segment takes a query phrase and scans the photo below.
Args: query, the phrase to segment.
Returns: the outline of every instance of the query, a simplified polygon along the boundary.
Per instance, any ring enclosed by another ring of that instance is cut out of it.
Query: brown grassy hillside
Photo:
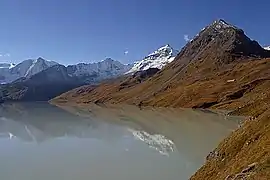
[[[233,114],[252,116],[256,118],[246,122],[243,126],[222,142],[219,146],[209,157],[206,163],[191,179],[215,180],[218,179],[270,179],[269,166],[270,168],[270,126],[270,51],[266,51],[255,41],[250,40],[243,31],[220,20],[213,23],[200,32],[196,37],[183,48],[174,61],[152,76],[139,82],[132,77],[125,79],[121,79],[108,83],[104,83],[96,87],[86,86],[67,92],[51,101],[55,103],[64,103],[68,102],[87,103],[91,102],[100,103],[125,103],[149,106],[191,107],[198,108],[215,108],[232,110]]]

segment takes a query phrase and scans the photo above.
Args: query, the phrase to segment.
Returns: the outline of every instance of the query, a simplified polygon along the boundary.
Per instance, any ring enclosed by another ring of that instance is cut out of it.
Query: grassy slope
[[[220,155],[207,161],[205,165],[197,171],[195,175],[190,179],[194,180],[201,179],[213,180],[224,179],[229,176],[233,177],[227,179],[231,179],[235,178],[235,175],[240,173],[252,163],[257,163],[254,169],[247,173],[243,173],[243,177],[247,179],[257,179],[266,180],[270,178],[270,112],[268,111],[261,115],[256,119],[245,123],[243,127],[238,129],[234,132],[227,138],[221,142],[215,151]],[[239,175],[239,179],[241,179]]]
[[[118,103],[125,103],[138,104],[140,101],[142,105],[183,107],[201,107],[211,105],[211,108],[225,109],[232,110],[232,114],[244,115],[256,117],[255,120],[248,121],[240,128],[222,142],[215,151],[219,154],[216,158],[209,159],[206,163],[191,179],[204,179],[211,180],[224,179],[229,175],[233,176],[241,171],[249,165],[253,163],[258,163],[252,171],[242,175],[249,179],[270,179],[270,106],[270,59],[264,60],[260,60],[244,61],[224,66],[222,70],[212,70],[208,72],[206,67],[199,73],[194,66],[190,66],[188,72],[185,76],[184,80],[174,79],[167,80],[166,77],[170,71],[163,71],[152,78],[138,85],[128,87],[121,89],[121,81],[114,81],[114,83],[106,83],[96,88],[85,86],[66,93],[53,100],[53,102],[73,102],[82,103],[95,102]],[[234,78],[235,82],[226,82]],[[202,72],[204,76],[199,76]]]

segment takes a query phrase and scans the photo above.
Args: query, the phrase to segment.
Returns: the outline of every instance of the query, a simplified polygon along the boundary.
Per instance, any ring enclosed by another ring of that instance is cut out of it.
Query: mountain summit
[[[131,67],[130,65],[126,65],[116,60],[114,60],[110,58],[106,58],[105,60],[98,62],[86,64],[87,63],[80,63],[75,65],[71,65],[67,66],[67,70],[69,75],[71,76],[84,77],[87,81],[89,83],[95,83],[105,79],[113,78],[121,75],[128,71]]]
[[[142,60],[134,63],[134,65],[127,73],[127,74],[132,73],[139,71],[143,71],[148,69],[153,68],[161,69],[166,65],[174,60],[174,59],[178,53],[178,51],[173,49],[170,45],[166,45],[162,47],[161,47],[152,53],[151,53]]]
[[[25,77],[27,78],[32,76],[50,67],[58,64],[57,62],[51,61],[46,60],[40,57],[36,59],[30,59],[23,61],[17,65],[11,64],[7,70],[7,68],[3,69],[0,69],[0,76],[2,76],[2,79],[0,79],[0,83],[9,83],[20,78]]]
[[[222,64],[227,64],[234,61],[238,59],[255,58],[259,58],[270,57],[270,53],[264,49],[259,45],[257,41],[252,40],[246,36],[243,30],[224,21],[220,19],[215,21],[201,30],[201,32],[197,35],[183,48],[176,58],[174,62],[176,67],[178,63],[178,69],[189,64],[190,62],[201,61],[200,65],[207,63],[213,63],[218,66]]]
[[[103,84],[96,87],[94,91],[87,94],[72,96],[79,91],[70,92],[60,97],[72,101],[73,97],[89,102],[104,102],[108,101],[111,103],[127,103],[161,106],[208,107],[231,98],[237,98],[232,96],[226,97],[226,93],[232,93],[232,86],[236,85],[234,90],[242,92],[246,91],[239,89],[247,81],[232,84],[228,84],[226,80],[236,79],[235,75],[243,77],[248,74],[249,68],[244,68],[248,65],[239,65],[242,64],[262,63],[264,57],[270,57],[270,52],[262,48],[257,42],[252,40],[246,36],[243,30],[220,19],[213,22],[201,30],[197,36],[185,45],[175,58],[173,56],[176,54],[171,47],[167,45],[150,54],[140,62],[136,63],[129,72],[134,72],[144,70],[150,67],[155,67],[156,62],[165,62],[166,66],[157,73],[152,76],[137,80],[135,75],[133,75],[126,79],[118,82]],[[245,78],[253,81],[256,76],[249,76]],[[222,95],[219,94],[218,90],[222,90]],[[106,94],[103,93],[106,88]],[[241,73],[246,72],[246,74]]]

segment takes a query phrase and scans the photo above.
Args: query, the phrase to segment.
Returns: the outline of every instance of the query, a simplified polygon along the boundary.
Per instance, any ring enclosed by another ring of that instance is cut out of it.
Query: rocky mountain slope
[[[41,72],[34,75],[29,78],[21,78],[17,80],[12,83],[0,86],[0,101],[41,101],[48,100],[60,94],[69,90],[85,84],[85,82],[79,78],[70,76],[67,72],[67,67],[60,65],[57,65],[50,67]]]
[[[0,63],[0,84],[4,84],[6,83],[5,79],[6,81],[6,77],[5,74],[8,74],[11,68],[15,66],[14,64],[4,63]]]
[[[207,162],[191,179],[206,179],[210,180],[239,178],[241,176],[247,179],[269,179],[270,165],[270,128],[269,124],[270,118],[269,113],[270,103],[270,51],[264,49],[257,42],[252,40],[245,35],[244,31],[222,20],[217,20],[206,27],[192,40],[185,46],[172,62],[152,76],[138,83],[134,83],[128,76],[128,81],[121,79],[110,82],[106,82],[96,87],[89,87],[85,86],[68,92],[51,101],[55,103],[87,103],[91,102],[106,103],[125,103],[149,106],[193,107],[196,108],[217,108],[231,110],[232,114],[253,116],[253,120],[245,122],[242,127],[222,142],[219,146],[209,157]],[[84,89],[88,89],[87,93],[81,93]],[[127,81],[124,87],[122,83]]]
[[[39,59],[29,59],[22,62],[16,65],[13,64],[9,65],[9,67],[8,68],[0,69],[0,76],[2,77],[0,81],[0,83],[9,83],[17,79],[24,77],[30,77],[37,73],[38,73],[50,67],[59,64],[53,61],[48,61],[42,58],[37,58]]]
[[[126,84],[126,88],[122,88],[122,82],[106,83],[97,87],[93,92],[81,97],[77,95],[76,101],[91,101],[95,102],[97,100],[101,102],[143,104],[147,105],[166,106],[173,106],[202,107],[212,103],[213,105],[226,100],[225,94],[235,90],[242,89],[240,84],[243,86],[251,80],[256,80],[261,72],[266,75],[268,71],[257,70],[258,76],[253,69],[247,69],[247,66],[264,63],[261,59],[270,56],[270,52],[264,49],[255,41],[250,40],[241,29],[228,24],[221,19],[212,23],[203,30],[190,42],[185,46],[173,61],[152,77],[142,83],[131,85]],[[253,73],[255,75],[244,78],[240,75],[244,70],[250,73],[242,75],[249,75]],[[221,89],[224,91],[223,96],[217,93],[212,93]],[[262,64],[261,66],[257,65],[256,68],[261,67],[265,67],[268,65]],[[236,82],[229,83],[228,81],[235,79]],[[213,87],[210,91],[204,87]],[[108,95],[104,95],[104,87]],[[218,80],[222,76],[223,80]],[[189,100],[192,96],[192,101]],[[205,102],[206,105],[201,104]],[[72,95],[74,92],[70,92]]]
[[[166,45],[162,47],[145,57],[143,60],[135,62],[133,66],[126,74],[133,73],[139,71],[143,71],[152,68],[162,69],[164,66],[173,61],[176,56],[178,53],[178,51],[173,49],[170,45]]]

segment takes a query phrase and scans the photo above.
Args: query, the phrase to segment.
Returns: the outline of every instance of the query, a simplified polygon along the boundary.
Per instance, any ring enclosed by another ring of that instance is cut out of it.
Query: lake
[[[6,103],[0,105],[0,174],[1,180],[128,180],[186,180],[205,162],[206,155],[217,146],[219,142],[237,128],[237,122],[242,118],[226,116],[221,113],[188,109],[158,108],[139,108],[134,106],[122,105],[106,106],[90,105],[81,108],[69,106],[58,107],[44,103]]]

